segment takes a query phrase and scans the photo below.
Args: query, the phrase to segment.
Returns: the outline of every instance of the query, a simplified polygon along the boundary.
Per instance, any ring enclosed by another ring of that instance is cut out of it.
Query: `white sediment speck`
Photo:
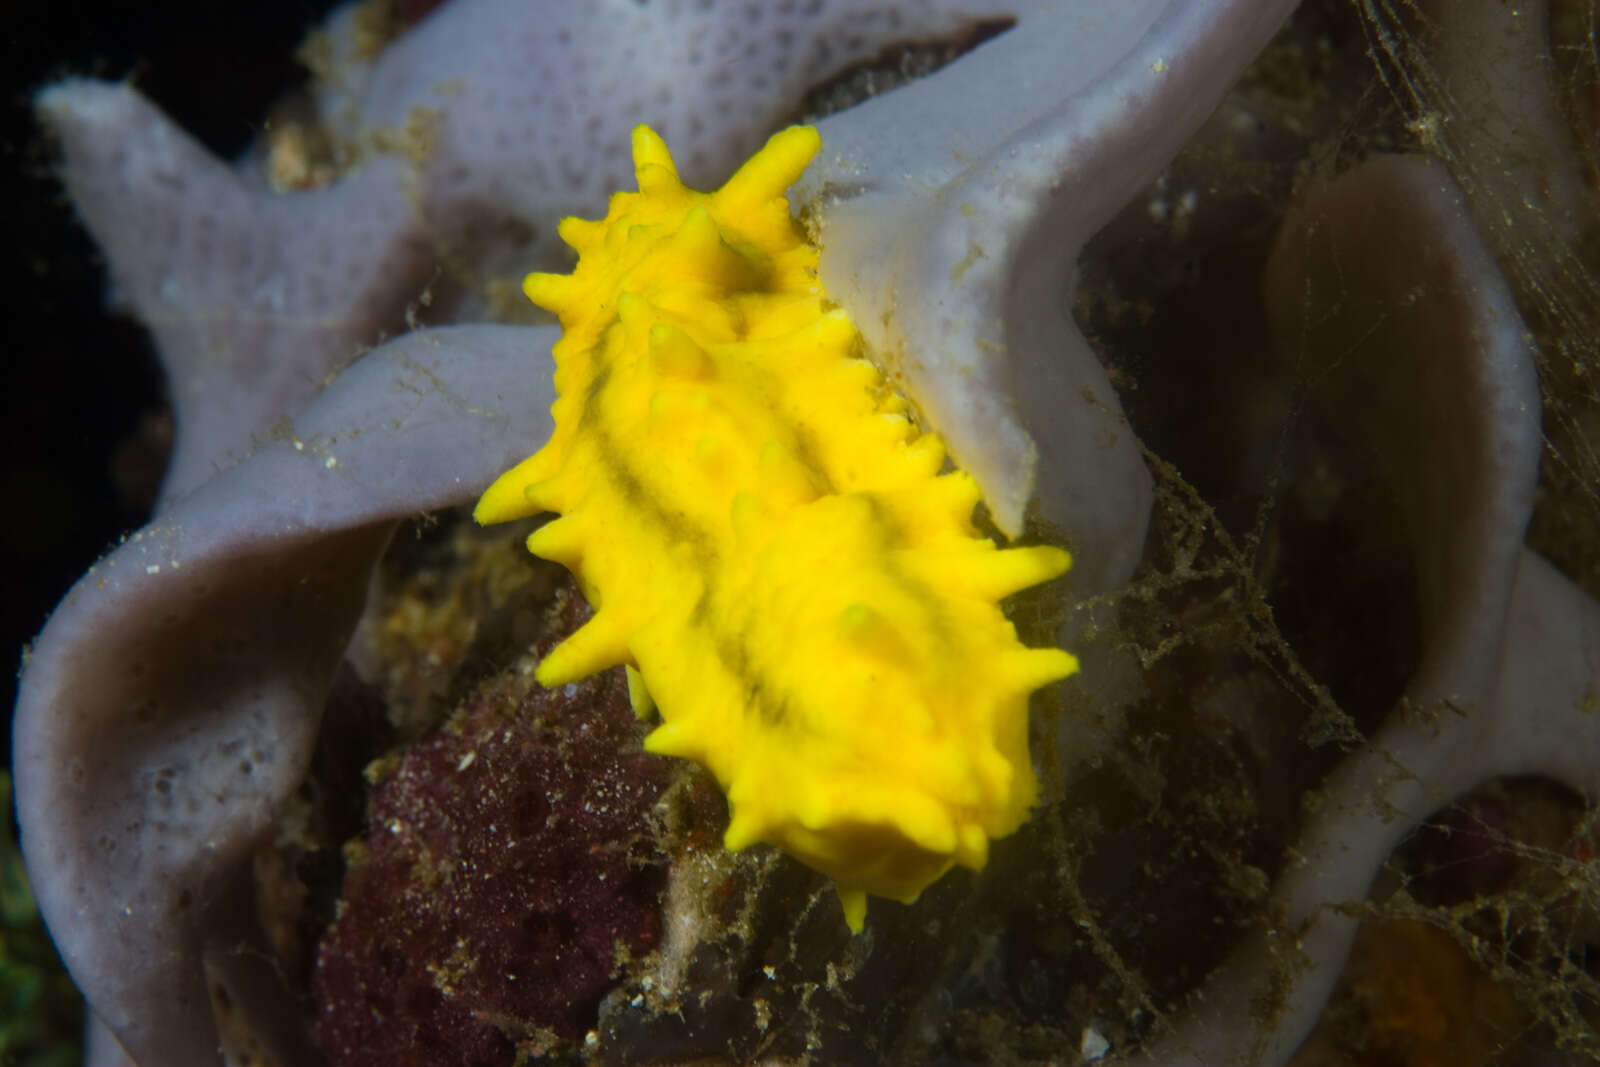
[[[1084,1062],[1092,1062],[1100,1059],[1106,1055],[1110,1048],[1110,1042],[1093,1027],[1085,1027],[1080,1040],[1080,1054]]]

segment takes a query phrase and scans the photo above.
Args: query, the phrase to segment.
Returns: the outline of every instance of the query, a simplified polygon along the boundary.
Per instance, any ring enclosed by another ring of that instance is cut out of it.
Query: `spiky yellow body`
[[[640,714],[659,707],[662,723],[645,742],[651,751],[701,761],[728,792],[728,849],[769,841],[835,879],[850,927],[860,929],[868,893],[909,901],[953,864],[982,868],[990,840],[1020,826],[1037,793],[1027,750],[1027,699],[1034,689],[1072,673],[1076,661],[1061,649],[1025,649],[996,603],[1000,597],[1059,575],[1070,561],[1057,547],[999,549],[972,529],[976,484],[963,472],[941,474],[943,443],[917,431],[860,347],[845,313],[829,309],[815,275],[817,253],[792,219],[783,193],[821,146],[815,130],[799,126],[779,133],[714,194],[683,187],[661,139],[642,126],[633,134],[638,193],[616,193],[603,221],[564,220],[559,233],[580,255],[572,275],[530,274],[526,294],[559,316],[565,334],[555,349],[555,429],[549,444],[489,487],[475,513],[485,524],[551,511],[562,514],[529,537],[530,551],[574,570],[597,615],[539,665],[537,680],[551,686],[625,663]]]

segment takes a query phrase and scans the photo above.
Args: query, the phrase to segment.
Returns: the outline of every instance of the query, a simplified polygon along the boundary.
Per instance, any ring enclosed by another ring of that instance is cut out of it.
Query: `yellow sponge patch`
[[[946,457],[938,437],[919,433],[861,349],[850,318],[829,306],[816,277],[817,250],[806,242],[782,195],[821,146],[813,128],[783,130],[713,194],[685,188],[661,139],[641,125],[633,140],[639,193],[616,193],[602,221],[564,220],[559,233],[580,255],[572,275],[530,274],[526,294],[559,316],[565,334],[555,349],[555,429],[549,444],[491,485],[474,514],[485,523],[559,511],[528,540],[531,552],[571,568],[597,611],[593,619],[539,664],[538,681],[552,686],[624,663],[637,710],[662,717],[646,747],[703,763],[727,791],[732,816],[726,847],[770,842],[835,879],[852,930],[861,928],[867,893],[909,902],[953,864],[982,868],[990,839],[1016,830],[1036,797],[1026,745],[1029,693],[1077,669],[1068,652],[1022,647],[997,600],[1065,572],[1069,556],[1054,546],[1000,549],[971,526],[978,490],[964,472],[939,473]]]

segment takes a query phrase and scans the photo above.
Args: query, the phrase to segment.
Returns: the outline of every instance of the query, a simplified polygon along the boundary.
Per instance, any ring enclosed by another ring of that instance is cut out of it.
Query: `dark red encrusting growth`
[[[658,941],[664,866],[646,817],[669,778],[669,762],[643,752],[621,669],[552,691],[514,678],[489,684],[457,711],[448,724],[412,747],[374,792],[361,855],[347,875],[339,917],[322,939],[315,978],[319,1038],[337,1067],[430,1067],[507,1065],[559,1038],[580,1039],[595,1023],[599,1001],[614,984],[619,952],[642,956]],[[591,614],[569,586],[541,654]]]

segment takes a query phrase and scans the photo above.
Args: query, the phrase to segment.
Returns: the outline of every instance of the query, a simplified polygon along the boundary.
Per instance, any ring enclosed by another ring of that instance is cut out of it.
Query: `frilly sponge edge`
[[[552,440],[489,487],[474,513],[483,524],[558,511],[527,541],[532,553],[571,568],[597,614],[538,666],[537,680],[551,686],[626,663],[636,709],[661,713],[647,749],[704,763],[728,793],[728,849],[769,841],[834,879],[851,929],[860,930],[868,893],[909,902],[953,864],[982,868],[990,839],[1016,830],[1037,795],[1027,749],[1028,694],[1077,669],[1068,652],[1023,647],[996,601],[1066,571],[1070,558],[1057,547],[998,548],[971,526],[979,491],[965,472],[941,473],[943,442],[918,431],[860,347],[851,319],[828,304],[814,273],[818,255],[792,218],[783,193],[821,147],[811,127],[781,131],[714,194],[686,189],[661,138],[641,125],[632,138],[639,193],[616,193],[603,220],[564,219],[558,232],[580,255],[572,275],[530,274],[527,296],[561,318]]]

